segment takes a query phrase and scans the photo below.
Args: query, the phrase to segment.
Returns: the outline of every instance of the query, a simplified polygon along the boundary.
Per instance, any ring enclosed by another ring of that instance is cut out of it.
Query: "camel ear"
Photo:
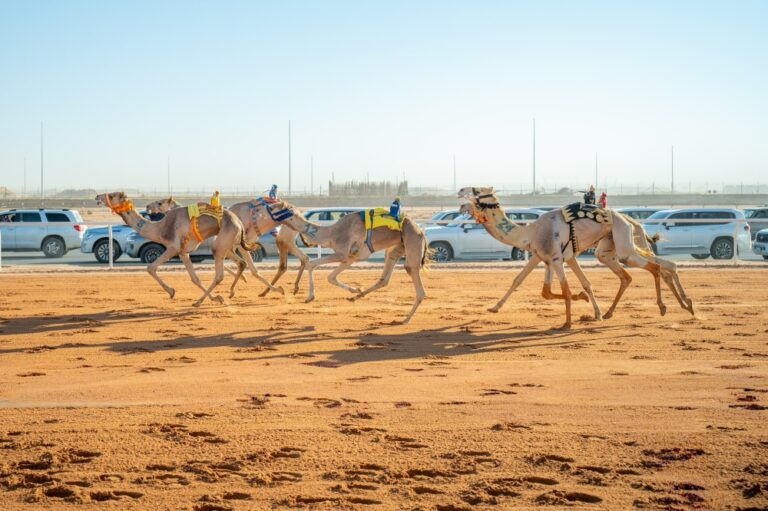
[[[493,185],[487,188],[487,189],[489,193],[493,193],[494,191]]]

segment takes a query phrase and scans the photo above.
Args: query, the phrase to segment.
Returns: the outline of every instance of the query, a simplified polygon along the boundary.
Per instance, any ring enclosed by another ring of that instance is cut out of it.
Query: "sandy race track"
[[[250,281],[228,305],[190,306],[200,294],[181,272],[163,274],[178,291],[172,302],[145,273],[0,274],[0,509],[136,509],[204,511],[289,508],[453,511],[469,509],[765,509],[768,505],[768,272],[764,269],[682,269],[682,278],[699,311],[693,319],[664,292],[670,313],[660,318],[649,275],[639,271],[614,319],[590,323],[591,307],[582,301],[575,306],[575,328],[568,333],[548,329],[562,323],[563,303],[543,300],[539,294],[543,272],[534,273],[498,315],[486,312],[512,281],[515,270],[434,270],[424,277],[429,297],[408,327],[390,324],[406,314],[414,294],[409,279],[398,269],[390,287],[357,303],[349,303],[343,290],[330,287],[318,271],[318,300],[306,306],[299,296],[257,298],[261,287]],[[608,271],[587,269],[605,311],[619,283]],[[379,276],[373,271],[349,271],[345,280],[354,284],[370,284]]]

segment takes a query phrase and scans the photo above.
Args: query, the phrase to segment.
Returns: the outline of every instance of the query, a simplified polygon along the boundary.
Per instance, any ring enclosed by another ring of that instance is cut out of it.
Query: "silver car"
[[[768,229],[764,229],[756,233],[755,239],[753,245],[753,253],[760,255],[764,258],[762,259],[768,260]]]
[[[109,262],[109,238],[108,227],[95,227],[87,230],[81,246],[81,252],[86,253],[93,253],[96,260],[100,263],[105,264]],[[124,224],[112,225],[113,247],[113,261],[118,260],[125,251],[128,238],[134,231],[130,226]],[[162,214],[153,215],[151,219],[145,210],[139,213],[148,220],[157,221],[165,216]]]
[[[748,222],[754,239],[758,232],[764,229],[768,229],[768,205],[763,207],[745,208],[744,212]]]
[[[159,243],[146,239],[137,232],[134,231],[127,236],[125,253],[129,256],[135,258],[139,258],[144,264],[149,264],[155,261],[158,257],[164,253],[165,247]],[[252,251],[251,255],[254,261],[258,262],[262,261],[264,257],[271,256],[276,256],[278,253],[276,242],[277,230],[273,230],[259,238],[260,249]],[[212,257],[212,247],[215,237],[206,239],[194,252],[190,254],[192,262],[198,262]]]
[[[644,223],[644,227],[649,236],[660,235],[660,240],[654,244],[654,251],[660,255],[671,254],[690,254],[697,259],[706,259],[711,256],[715,259],[732,259],[737,252],[743,254],[751,251],[751,238],[749,225],[745,222],[734,222],[734,220],[745,220],[745,214],[738,209],[694,208],[672,210],[663,210],[653,214]]]
[[[463,222],[472,221],[471,215],[464,215],[456,218],[456,222],[445,226],[433,226],[425,228],[425,233],[430,247],[433,251],[433,260],[440,262],[449,261],[455,259],[504,259],[521,260],[525,258],[525,253],[517,248],[500,242],[491,236],[481,224]],[[544,214],[542,210],[530,208],[510,209],[505,210],[506,215],[513,221],[534,221]]]
[[[0,213],[0,234],[2,238],[2,251],[42,251],[46,257],[56,258],[64,256],[68,251],[81,247],[83,235],[87,228],[83,223],[83,220],[78,211],[66,209],[11,209]]]

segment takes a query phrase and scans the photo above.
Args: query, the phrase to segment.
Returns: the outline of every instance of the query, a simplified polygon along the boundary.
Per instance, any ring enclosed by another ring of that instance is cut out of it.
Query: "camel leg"
[[[299,286],[302,275],[309,261],[309,257],[295,245],[291,248],[291,253],[300,260],[300,266],[294,283],[293,294],[297,294],[299,290]]]
[[[175,295],[175,290],[164,283],[162,279],[158,276],[157,271],[158,268],[173,257],[178,254],[178,249],[171,247],[167,247],[164,253],[159,256],[156,260],[147,267],[147,270],[152,277],[156,280],[169,295],[173,299]]]
[[[237,258],[237,271],[234,275],[234,280],[230,288],[230,296],[229,294],[230,299],[234,298],[235,294],[235,289],[238,282],[240,278],[246,279],[243,273],[246,267],[246,263],[241,259]],[[234,255],[234,252],[230,252],[231,255]]]
[[[512,285],[506,293],[495,306],[488,309],[490,312],[497,313],[515,290],[525,279],[530,273],[542,260],[536,255],[533,255],[520,273],[515,278]]]
[[[403,321],[403,324],[408,324],[423,300],[427,297],[421,277],[422,260],[424,256],[423,249],[427,248],[423,238],[419,242],[418,247],[414,247],[409,250],[409,247],[406,247],[406,257],[405,270],[411,278],[416,292],[416,297],[411,310],[407,316]],[[399,260],[399,256],[395,261]]]
[[[219,283],[221,283],[224,277],[224,265],[225,255],[215,254],[215,273],[213,282],[204,293],[202,297],[192,305],[198,307],[202,304],[206,297],[208,297],[222,304],[224,303],[224,299],[220,295],[214,296],[211,295],[212,292]]]
[[[600,321],[602,318],[602,314],[599,306],[594,296],[591,284],[579,265],[575,257],[566,261],[570,268],[576,276],[584,289],[584,292],[581,292],[571,299],[576,300],[585,292],[594,309],[595,320]]]
[[[562,330],[569,330],[571,327],[571,307],[572,297],[569,285],[566,278],[564,268],[561,261],[556,261],[558,262],[549,263],[554,265],[554,269],[561,286],[561,290],[565,300],[566,312],[566,320],[562,327],[559,328]]]
[[[308,303],[314,300],[315,296],[314,291],[314,277],[313,273],[315,268],[325,264],[342,261],[344,257],[342,254],[334,253],[312,261],[307,264],[307,268],[309,284],[309,291],[305,302]]]
[[[596,252],[597,258],[611,270],[620,279],[620,286],[612,304],[604,316],[604,319],[611,319],[618,304],[625,291],[629,286],[632,281],[632,277],[617,261],[612,249],[598,250]]]
[[[179,253],[179,257],[183,263],[193,283],[199,288],[203,291],[206,291],[204,286],[197,275],[190,257],[189,253],[183,252]]]
[[[249,252],[245,251],[242,247],[237,247],[237,251],[244,260],[250,271],[252,275],[268,287],[269,290],[276,291],[280,293],[280,294],[284,294],[284,290],[280,287],[276,287],[271,284],[267,279],[261,276],[256,268],[252,258]]]
[[[358,259],[350,259],[342,261],[329,275],[328,278],[328,282],[352,293],[360,295],[361,291],[359,288],[350,286],[338,280],[338,275],[344,271],[352,265]]]
[[[385,262],[381,276],[378,281],[368,288],[360,292],[357,296],[349,297],[347,300],[354,301],[367,295],[383,287],[387,286],[390,281],[395,266],[402,256],[404,247],[401,244],[401,246],[390,249],[387,253]]]
[[[542,290],[542,297],[549,300],[556,299],[564,299],[563,295],[559,294],[553,293],[551,289],[552,277],[552,272],[550,268],[546,266],[545,273],[545,279]],[[581,300],[588,301],[590,300],[586,292],[582,291],[572,297],[573,300]]]

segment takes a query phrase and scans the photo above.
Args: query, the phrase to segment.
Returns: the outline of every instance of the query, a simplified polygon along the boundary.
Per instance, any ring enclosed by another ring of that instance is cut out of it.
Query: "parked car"
[[[87,230],[81,245],[81,252],[86,253],[93,253],[96,260],[100,263],[105,264],[109,262],[109,252],[108,227],[95,227]],[[129,235],[135,232],[129,225],[112,225],[113,243],[113,261],[117,261],[126,250],[126,246]],[[159,213],[152,216],[152,220],[157,221],[163,218],[165,214]],[[144,210],[139,213],[145,218],[149,219],[148,213]]]
[[[763,259],[768,260],[768,229],[763,229],[756,234],[755,239],[753,245],[753,251],[755,254],[762,255]]]
[[[652,207],[625,207],[621,208],[617,208],[616,211],[637,220],[644,220],[648,218],[655,213],[662,210],[664,208]]]
[[[155,261],[158,257],[164,253],[165,249],[163,245],[145,238],[138,233],[134,231],[127,236],[125,252],[129,257],[138,258],[145,264],[150,264]],[[278,254],[275,238],[277,234],[277,230],[273,230],[259,238],[261,248],[251,252],[252,259],[256,262],[262,261],[264,257],[270,256],[274,256]],[[206,239],[194,252],[190,254],[192,262],[199,262],[207,258],[212,258],[212,247],[215,237]]]
[[[768,229],[768,205],[763,207],[745,208],[744,210],[753,238],[754,239],[759,231],[764,229]]]
[[[66,209],[11,209],[0,213],[0,231],[2,238],[2,251],[42,251],[46,257],[57,258],[63,256],[69,251],[80,247],[86,227],[78,211]]]
[[[737,223],[732,220],[745,220],[744,212],[734,209],[689,209],[663,210],[653,214],[645,222],[644,228],[651,237],[658,233],[662,238],[653,246],[658,255],[687,253],[698,259],[705,259],[711,256],[715,259],[732,259],[735,255],[737,249],[739,253],[749,252],[751,248],[750,226],[746,223]],[[685,222],[690,219],[696,222]]]
[[[463,222],[472,220],[471,215],[463,215],[456,218],[456,222],[445,226],[429,226],[425,230],[429,246],[433,251],[433,260],[440,262],[449,261],[455,259],[504,259],[521,260],[525,258],[524,252],[515,247],[502,243],[491,236],[481,224]],[[546,212],[531,208],[523,209],[509,209],[505,210],[507,216],[512,220],[532,221],[537,219]]]
[[[440,211],[434,214],[430,219],[430,221],[435,222],[440,222],[438,221],[446,222],[455,219],[462,215],[458,209],[452,209],[450,210],[446,210]],[[441,225],[447,225],[446,223]]]

